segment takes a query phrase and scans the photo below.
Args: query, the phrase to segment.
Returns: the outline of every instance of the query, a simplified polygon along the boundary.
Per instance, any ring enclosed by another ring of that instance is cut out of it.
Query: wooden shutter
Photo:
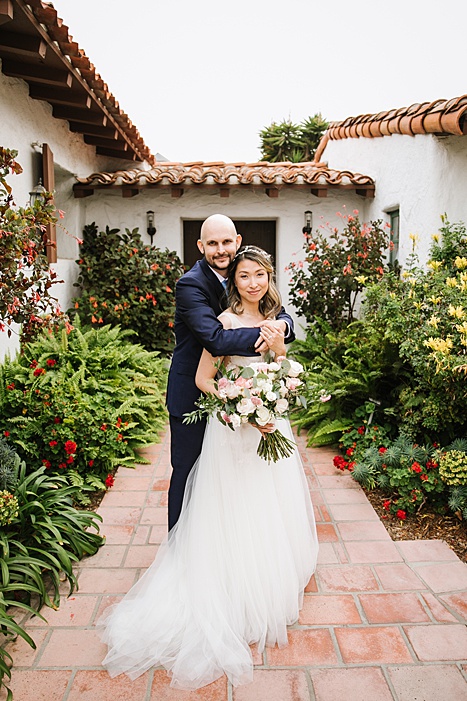
[[[47,191],[53,192],[55,188],[53,154],[48,144],[43,143],[43,154],[42,168],[43,176],[43,182],[44,186]],[[49,263],[57,263],[57,249],[56,228],[55,224],[48,224],[46,228],[46,252]]]

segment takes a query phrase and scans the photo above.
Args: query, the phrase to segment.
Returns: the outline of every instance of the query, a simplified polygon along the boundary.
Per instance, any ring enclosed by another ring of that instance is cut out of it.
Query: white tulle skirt
[[[153,564],[120,603],[107,609],[97,625],[103,629],[102,639],[110,647],[103,663],[113,677],[123,672],[133,679],[153,666],[164,666],[172,678],[171,687],[192,690],[213,682],[225,673],[235,686],[252,681],[253,665],[249,644],[256,642],[260,651],[269,646],[287,644],[287,626],[297,621],[304,590],[316,566],[318,545],[311,501],[298,451],[289,458],[270,465],[256,455],[260,433],[247,424],[234,432],[212,419],[208,424],[201,454],[189,477],[180,519],[160,548]],[[277,426],[284,434],[293,438],[288,422],[280,421]]]

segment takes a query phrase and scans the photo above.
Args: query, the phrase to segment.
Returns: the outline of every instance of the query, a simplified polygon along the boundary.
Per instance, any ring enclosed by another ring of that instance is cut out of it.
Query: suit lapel
[[[224,288],[218,278],[209,266],[204,258],[200,262],[200,268],[206,279],[209,292],[213,303],[212,306],[217,316],[220,313],[228,306]]]

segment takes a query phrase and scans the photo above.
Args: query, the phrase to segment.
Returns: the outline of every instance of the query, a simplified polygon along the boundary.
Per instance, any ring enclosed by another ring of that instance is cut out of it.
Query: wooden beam
[[[124,152],[128,151],[128,144],[122,141],[118,141],[114,139],[95,135],[84,134],[84,139],[85,143],[95,146],[101,146],[105,148],[110,148],[118,151],[122,151],[124,156]]]
[[[274,188],[266,188],[266,195],[271,198],[278,198],[279,196],[279,190],[280,189],[272,187]]]
[[[12,20],[14,15],[13,6],[12,0],[0,0],[0,25],[4,24]]]
[[[74,197],[77,198],[83,198],[91,196],[94,194],[94,190],[81,187],[78,185],[74,185],[73,188]]]
[[[311,194],[319,198],[326,198],[328,193],[327,187],[312,187],[310,190]]]
[[[139,189],[126,186],[122,186],[122,197],[125,198],[130,198],[134,197],[139,194]]]
[[[118,139],[119,133],[114,127],[110,126],[102,126],[82,123],[80,122],[69,121],[69,127],[71,131],[76,133],[93,135],[98,136],[105,138],[114,140]]]
[[[230,189],[228,188],[220,188],[220,197],[223,198],[228,198],[230,195]]]
[[[96,154],[126,160],[136,160],[136,155],[131,151],[127,151],[127,152],[119,150],[109,148],[101,146],[96,146]]]
[[[44,143],[42,149],[42,170],[44,186],[47,191],[53,192],[55,188],[54,165],[53,154],[48,144]],[[46,230],[45,234],[47,243],[46,244],[46,252],[49,263],[57,263],[57,244],[56,225],[51,223],[46,225]]]
[[[367,186],[365,187],[357,187],[356,190],[356,194],[360,195],[361,197],[370,198],[374,198],[375,196],[375,190],[374,186]]]
[[[91,124],[101,126],[106,126],[107,122],[107,117],[101,112],[93,111],[90,109],[83,109],[83,108],[58,105],[53,105],[53,116],[59,119],[63,119],[75,122],[79,122],[87,124]]]
[[[91,98],[86,92],[77,92],[73,91],[69,88],[53,88],[47,85],[43,85],[31,84],[29,88],[29,93],[32,99],[46,101],[53,105],[75,106],[90,109],[92,102]]]
[[[53,69],[47,66],[25,63],[8,59],[2,60],[2,72],[6,75],[41,84],[46,85],[51,85],[61,87],[71,87],[73,79],[72,74],[65,70],[57,69]]]
[[[5,51],[9,54],[44,59],[47,51],[47,45],[45,41],[38,36],[26,35],[17,33],[2,31],[0,35],[0,53]]]
[[[183,188],[172,187],[171,190],[171,197],[174,198],[181,198],[184,192]]]

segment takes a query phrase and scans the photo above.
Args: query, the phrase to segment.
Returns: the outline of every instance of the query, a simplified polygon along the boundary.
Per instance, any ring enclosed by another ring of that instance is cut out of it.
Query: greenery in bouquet
[[[353,210],[352,214],[338,213],[344,223],[342,231],[324,222],[316,232],[304,233],[305,240],[303,246],[304,260],[292,261],[287,268],[291,275],[290,286],[290,299],[299,314],[305,318],[308,323],[313,323],[317,317],[326,321],[337,330],[354,320],[357,304],[363,290],[369,285],[381,279],[387,267],[385,261],[387,249],[391,246],[389,228],[380,220],[367,223],[361,222],[358,210]]]
[[[287,416],[294,403],[305,407],[305,400],[301,392],[304,385],[303,376],[303,367],[296,361],[281,357],[274,360],[259,361],[243,367],[230,363],[227,367],[221,364],[214,385],[215,393],[203,395],[197,403],[199,409],[185,415],[184,423],[189,423],[199,420],[206,415],[215,417],[223,424],[234,430],[247,423],[263,427]],[[258,455],[269,462],[289,457],[297,445],[276,429],[272,433],[266,433],[262,436],[258,446]]]
[[[144,244],[137,229],[127,230],[123,234],[117,229],[107,228],[99,233],[97,225],[93,223],[84,228],[78,263],[80,272],[77,285],[81,290],[81,294],[74,302],[74,309],[79,311],[82,321],[97,327],[108,324],[117,325],[124,329],[132,329],[136,334],[136,338],[146,349],[167,354],[173,350],[174,344],[173,321],[175,310],[175,284],[185,269],[176,253],[167,249],[163,250]]]
[[[166,416],[164,394],[167,370],[165,360],[129,340],[131,332],[108,326],[99,329],[81,328],[77,317],[72,332],[63,328],[53,333],[44,333],[34,342],[24,345],[22,354],[0,366],[0,433],[7,437],[31,470],[43,467],[52,473],[61,473],[70,484],[80,487],[80,502],[89,503],[87,492],[100,491],[113,484],[113,471],[119,465],[130,465],[145,461],[138,456],[138,447],[160,440],[158,434],[165,424]]]
[[[44,203],[36,202],[33,206],[15,207],[12,188],[6,180],[9,175],[22,173],[22,166],[15,160],[18,152],[0,147],[0,261],[1,265],[0,288],[0,333],[7,333],[9,337],[13,333],[12,324],[21,324],[22,339],[26,341],[34,337],[39,329],[52,326],[65,318],[50,290],[58,282],[55,271],[51,270],[45,252],[46,245],[53,245],[47,238],[47,225],[56,222],[52,193],[44,193]]]
[[[399,394],[396,410],[402,427],[418,442],[435,441],[445,445],[458,436],[466,435],[467,425],[467,237],[464,224],[450,224],[444,215],[439,234],[434,235],[427,270],[420,268],[415,254],[416,236],[412,236],[414,250],[401,279],[390,273],[367,291],[365,324],[371,325],[383,344],[390,343],[397,346],[400,360],[406,367],[406,382]]]

